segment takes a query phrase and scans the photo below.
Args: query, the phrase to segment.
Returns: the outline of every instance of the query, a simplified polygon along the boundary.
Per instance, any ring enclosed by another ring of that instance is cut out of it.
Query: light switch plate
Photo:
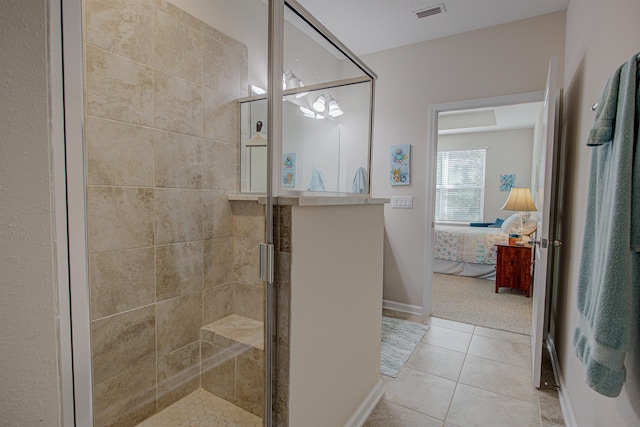
[[[413,205],[413,197],[411,196],[392,196],[391,199],[391,204],[393,209],[412,209]]]

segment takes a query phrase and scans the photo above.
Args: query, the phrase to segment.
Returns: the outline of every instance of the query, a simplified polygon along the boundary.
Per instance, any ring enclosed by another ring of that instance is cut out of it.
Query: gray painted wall
[[[567,11],[564,86],[565,94],[564,99],[563,138],[567,148],[567,157],[564,208],[560,218],[566,218],[562,223],[563,239],[559,292],[554,301],[552,316],[557,324],[552,332],[557,348],[565,384],[564,394],[568,397],[573,414],[567,414],[574,418],[575,425],[581,427],[612,426],[640,426],[640,353],[634,359],[636,364],[628,363],[627,382],[620,397],[613,399],[601,396],[589,388],[585,383],[584,370],[573,351],[572,340],[577,318],[576,301],[578,273],[582,243],[591,151],[586,145],[587,135],[593,123],[594,115],[591,107],[598,99],[610,74],[619,66],[640,50],[640,27],[637,20],[640,15],[640,3],[636,0],[596,1],[572,0]]]

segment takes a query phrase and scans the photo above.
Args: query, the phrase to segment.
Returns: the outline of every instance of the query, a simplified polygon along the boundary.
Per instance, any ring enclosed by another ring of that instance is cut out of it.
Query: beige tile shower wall
[[[239,219],[240,240],[234,245],[234,218],[227,194],[237,189],[237,148],[239,137],[237,98],[247,94],[247,48],[163,0],[84,0],[85,129],[89,260],[91,301],[94,407],[94,426],[133,425],[199,387],[200,360],[199,327],[232,313],[235,306],[262,317],[262,309],[253,299],[246,304],[239,299],[263,292],[251,278],[255,266],[250,262],[234,267],[234,256],[252,256],[256,230]]]
[[[261,321],[264,321],[264,283],[259,281],[259,273],[258,269],[259,257],[258,250],[260,242],[265,242],[265,206],[254,201],[232,201],[233,221],[235,282],[233,293],[234,302],[233,307],[234,313]]]

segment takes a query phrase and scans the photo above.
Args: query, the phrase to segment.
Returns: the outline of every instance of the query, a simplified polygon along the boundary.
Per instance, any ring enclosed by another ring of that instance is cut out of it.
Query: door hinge
[[[274,283],[274,245],[265,243],[259,243],[259,280],[264,281],[270,283]]]

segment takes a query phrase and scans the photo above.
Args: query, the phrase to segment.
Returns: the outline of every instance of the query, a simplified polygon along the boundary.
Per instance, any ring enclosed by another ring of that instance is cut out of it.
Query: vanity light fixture
[[[283,76],[283,90],[301,88],[305,86],[301,79],[294,74],[290,69]],[[307,95],[309,92],[300,92],[295,95],[297,98],[301,98]]]
[[[343,112],[340,106],[336,100],[330,97],[329,98],[329,103],[328,101],[329,109],[329,116],[334,118],[339,116],[343,114]]]
[[[315,112],[303,106],[299,106],[300,110],[303,114],[306,117],[311,118],[315,118],[316,115]]]
[[[320,95],[312,105],[312,106],[315,111],[320,113],[325,111],[326,109],[326,103],[327,99],[325,95]]]
[[[266,94],[266,90],[258,86],[252,84],[251,86],[250,84],[252,95],[261,95]]]

